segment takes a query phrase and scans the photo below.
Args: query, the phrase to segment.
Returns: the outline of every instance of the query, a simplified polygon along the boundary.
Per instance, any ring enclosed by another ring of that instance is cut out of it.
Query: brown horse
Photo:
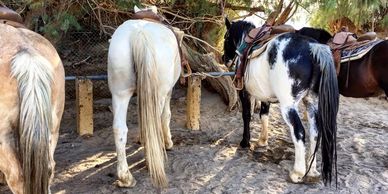
[[[338,76],[338,81],[340,94],[347,97],[354,97],[358,98],[375,96],[384,92],[388,98],[388,40],[384,40],[377,44],[365,55],[359,59],[341,63],[340,70]],[[327,35],[329,33],[322,29],[308,28],[301,28],[297,33],[316,39],[319,43],[327,43],[332,37]]]
[[[50,181],[53,175],[55,163],[53,156],[58,138],[60,121],[62,116],[64,105],[64,71],[62,63],[55,49],[50,42],[38,34],[27,29],[14,27],[0,23],[0,144],[0,171],[4,173],[7,184],[12,192],[18,194],[46,194],[50,192],[49,187]]]
[[[386,40],[381,42],[376,45],[363,57],[357,60],[341,63],[340,70],[338,76],[338,81],[340,93],[344,96],[349,97],[354,97],[358,98],[375,96],[385,92],[386,96],[388,96],[388,40]]]

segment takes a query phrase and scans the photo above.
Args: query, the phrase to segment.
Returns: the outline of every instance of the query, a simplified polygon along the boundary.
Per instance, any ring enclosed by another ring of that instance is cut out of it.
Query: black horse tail
[[[336,137],[337,125],[336,121],[337,117],[339,102],[339,92],[335,68],[333,58],[330,49],[327,45],[312,43],[310,46],[311,52],[315,62],[319,64],[320,68],[319,94],[318,111],[317,119],[318,135],[317,146],[315,152],[316,152],[321,142],[322,165],[321,163],[322,178],[325,184],[329,183],[330,184],[332,180],[332,174],[334,170],[336,183],[337,185],[337,168]]]

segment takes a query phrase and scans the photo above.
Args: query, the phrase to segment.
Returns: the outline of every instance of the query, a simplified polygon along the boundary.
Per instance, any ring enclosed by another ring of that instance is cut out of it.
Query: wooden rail
[[[65,79],[67,81],[75,81],[76,93],[76,101],[77,123],[77,133],[82,136],[89,136],[93,135],[93,85],[92,80],[107,80],[107,75],[94,75],[90,76],[66,76]],[[186,128],[194,130],[200,130],[200,113],[201,91],[201,81],[204,76],[212,76],[216,77],[221,76],[232,76],[236,74],[233,72],[208,72],[206,73],[200,73],[200,75],[193,74],[188,77],[188,83],[186,105],[186,114],[187,118],[186,123]]]

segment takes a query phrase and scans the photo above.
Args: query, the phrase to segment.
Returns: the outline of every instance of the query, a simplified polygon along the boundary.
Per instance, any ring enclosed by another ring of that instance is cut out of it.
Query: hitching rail
[[[76,93],[76,101],[77,123],[77,132],[82,136],[89,136],[93,135],[93,85],[91,80],[107,80],[107,75],[93,75],[89,76],[66,76],[65,79],[67,81],[75,81]],[[187,120],[186,123],[187,128],[194,130],[200,130],[200,123],[199,125],[200,118],[200,111],[201,89],[201,80],[205,77],[211,77],[215,78],[225,76],[234,76],[236,72],[195,72],[183,75],[183,77],[187,77],[188,79],[187,97],[186,102],[187,106],[186,115]]]

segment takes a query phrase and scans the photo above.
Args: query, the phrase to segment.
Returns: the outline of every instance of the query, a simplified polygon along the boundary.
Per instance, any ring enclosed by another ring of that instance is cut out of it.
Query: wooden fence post
[[[190,76],[188,79],[187,103],[187,111],[186,109],[187,115],[187,122],[186,124],[187,128],[194,130],[199,130],[200,128],[200,111],[201,91],[201,78],[198,76]]]
[[[76,102],[77,124],[77,133],[81,136],[89,136],[93,135],[93,85],[90,79],[78,79],[78,77],[75,81],[76,93]]]

